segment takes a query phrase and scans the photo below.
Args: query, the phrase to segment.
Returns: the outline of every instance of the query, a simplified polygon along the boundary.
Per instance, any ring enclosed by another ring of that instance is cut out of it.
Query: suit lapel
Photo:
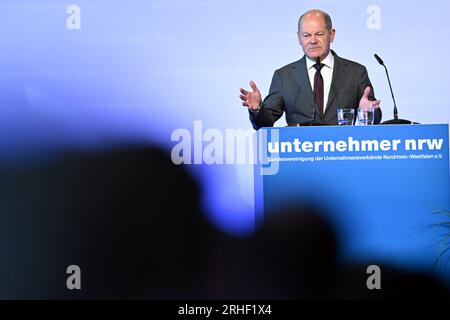
[[[292,75],[296,82],[298,86],[299,90],[301,90],[304,95],[309,106],[312,110],[314,103],[314,97],[306,66],[306,59],[304,55],[297,63],[295,63],[292,69]]]
[[[328,112],[333,101],[336,97],[341,87],[345,81],[347,74],[347,67],[346,63],[339,58],[335,53],[333,50],[332,53],[334,56],[334,64],[332,80],[327,105],[326,112],[324,113]],[[331,112],[335,112],[334,110]],[[340,106],[343,107],[345,106]]]

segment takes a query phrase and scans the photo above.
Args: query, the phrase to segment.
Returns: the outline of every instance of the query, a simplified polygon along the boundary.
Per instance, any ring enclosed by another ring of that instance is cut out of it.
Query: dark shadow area
[[[449,298],[449,289],[430,275],[407,273],[388,265],[381,265],[381,290],[368,290],[366,283],[370,275],[366,272],[367,265],[349,265],[340,259],[340,237],[335,226],[326,217],[323,207],[304,200],[267,215],[263,224],[255,233],[243,238],[226,237],[209,224],[201,207],[201,188],[183,167],[174,165],[166,152],[155,148],[137,146],[86,153],[65,153],[53,161],[37,165],[13,169],[0,168],[0,279],[0,299],[180,299],[368,299]],[[65,271],[70,264],[81,267],[81,290],[69,290],[65,284],[69,275]]]
[[[338,242],[333,230],[317,208],[306,205],[290,207],[270,214],[257,232],[246,238],[231,240],[222,247],[222,250],[231,256],[228,260],[235,262],[228,264],[229,275],[228,286],[222,284],[217,292],[219,298],[254,299],[287,299],[328,298],[332,297],[335,286],[335,277],[338,264]]]
[[[340,258],[340,237],[334,225],[327,219],[322,207],[313,203],[304,202],[275,211],[267,217],[264,223],[254,235],[241,239],[231,239],[217,250],[221,256],[218,260],[216,274],[222,274],[222,282],[213,282],[213,296],[218,299],[262,299],[289,300],[306,299],[310,300],[351,299],[377,300],[382,299],[450,299],[450,290],[436,278],[429,274],[407,272],[389,265],[379,263],[381,290],[369,289],[367,283],[372,274],[367,272],[367,267],[374,263],[355,265],[347,263]]]
[[[138,147],[128,147],[123,149],[88,153],[67,153],[51,163],[25,168],[1,171],[0,193],[2,198],[0,224],[1,248],[0,252],[2,285],[0,292],[0,298],[40,298],[160,299],[205,298],[204,278],[216,232],[207,223],[200,204],[201,194],[198,184],[182,167],[175,166],[164,152],[156,148]],[[66,268],[70,265],[77,265],[81,268],[82,290],[68,290],[66,286]]]

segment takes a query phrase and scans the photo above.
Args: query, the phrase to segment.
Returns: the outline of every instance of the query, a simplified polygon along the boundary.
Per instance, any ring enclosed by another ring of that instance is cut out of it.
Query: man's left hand
[[[369,96],[371,89],[368,85],[365,90],[363,95],[359,103],[359,107],[364,110],[366,109],[375,108],[379,108],[380,106],[380,100],[377,100],[373,101],[369,100]]]

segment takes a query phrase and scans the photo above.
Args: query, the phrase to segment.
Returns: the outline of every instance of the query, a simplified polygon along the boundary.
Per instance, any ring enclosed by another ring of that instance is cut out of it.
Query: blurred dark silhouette
[[[1,187],[2,205],[0,227],[1,245],[0,258],[3,262],[0,271],[2,279],[1,298],[102,299],[191,299],[204,297],[204,278],[214,237],[214,230],[208,225],[201,208],[200,188],[190,175],[180,166],[175,166],[164,152],[156,148],[135,146],[120,149],[83,153],[66,153],[58,159],[36,166],[1,172]],[[81,269],[82,291],[66,289],[66,268],[70,265],[78,265]]]
[[[436,278],[424,273],[410,273],[385,264],[380,264],[381,272],[381,290],[368,290],[367,281],[371,274],[367,274],[366,270],[369,265],[376,264],[376,261],[362,265],[351,265],[342,260],[340,250],[340,237],[335,226],[328,218],[323,208],[317,204],[306,201],[300,201],[296,204],[276,211],[268,215],[260,229],[255,234],[243,239],[231,239],[216,250],[217,265],[216,274],[221,276],[222,281],[212,282],[214,297],[220,299],[265,299],[286,300],[307,299],[311,300],[350,299],[446,299],[450,298],[448,288]]]
[[[224,282],[217,293],[217,298],[250,299],[294,299],[327,298],[333,295],[336,268],[338,267],[338,245],[337,238],[332,228],[318,208],[304,204],[300,204],[296,206],[290,206],[269,215],[256,233],[246,238],[230,240],[221,250],[230,255],[229,261],[235,261],[228,265],[229,269],[229,275],[228,287]]]
[[[369,290],[365,284],[369,276],[366,272],[367,265],[346,265],[340,258],[340,236],[335,225],[328,219],[326,210],[317,204],[302,200],[268,214],[263,223],[255,233],[243,238],[225,237],[209,224],[201,207],[201,191],[199,186],[183,167],[174,165],[163,150],[142,146],[90,152],[67,152],[46,162],[24,167],[0,167],[0,292],[0,299],[286,299],[378,299],[449,298],[449,290],[436,279],[426,274],[408,273],[381,263],[381,290]],[[78,265],[81,269],[81,290],[68,290],[66,285],[68,265]]]

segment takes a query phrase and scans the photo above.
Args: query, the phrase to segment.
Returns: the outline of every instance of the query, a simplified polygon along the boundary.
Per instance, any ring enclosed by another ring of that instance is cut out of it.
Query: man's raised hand
[[[252,90],[251,92],[247,91],[242,88],[240,88],[240,98],[243,102],[242,101],[242,105],[252,111],[258,111],[261,105],[261,94],[255,83],[252,81],[250,81],[250,86]]]
[[[369,100],[369,95],[371,90],[370,86],[367,86],[359,103],[359,107],[364,110],[366,110],[372,108],[378,108],[380,105],[380,100],[377,100],[373,101]]]

